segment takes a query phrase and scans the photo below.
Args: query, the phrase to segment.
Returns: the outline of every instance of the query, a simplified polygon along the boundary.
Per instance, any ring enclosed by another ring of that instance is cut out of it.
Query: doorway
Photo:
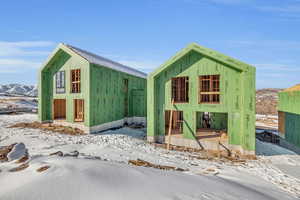
[[[82,99],[74,99],[74,121],[77,122],[83,122],[84,120],[84,100]]]
[[[66,118],[66,100],[64,99],[54,99],[53,102],[53,119],[56,120],[65,120]]]
[[[172,111],[173,112],[172,115],[171,130],[171,134],[183,134],[183,111]],[[170,110],[166,110],[165,113],[165,135],[169,134],[168,133],[169,128],[170,124],[169,124],[170,122],[171,112]]]

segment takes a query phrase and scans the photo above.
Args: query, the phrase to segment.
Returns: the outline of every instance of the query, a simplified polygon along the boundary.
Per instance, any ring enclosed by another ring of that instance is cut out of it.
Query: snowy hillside
[[[36,85],[32,85],[14,84],[3,84],[1,85],[0,86],[0,94],[7,95],[15,95],[26,96],[30,96],[34,97],[37,96],[37,87]]]

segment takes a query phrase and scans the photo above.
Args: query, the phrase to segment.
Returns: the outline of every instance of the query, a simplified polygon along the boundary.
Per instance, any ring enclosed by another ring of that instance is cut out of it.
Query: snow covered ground
[[[22,171],[16,172],[8,172],[12,168],[18,166],[15,161],[0,163],[0,199],[88,199],[198,199],[211,199],[215,200],[222,199],[295,199],[300,198],[300,157],[292,152],[277,146],[257,141],[258,160],[249,161],[245,164],[219,161],[212,161],[195,158],[198,153],[175,152],[157,148],[145,142],[145,130],[125,128],[94,135],[71,136],[58,134],[34,129],[7,128],[8,126],[18,122],[28,122],[36,120],[37,116],[33,114],[25,114],[21,115],[0,115],[0,146],[7,145],[18,142],[24,142],[30,156],[29,167]],[[189,170],[185,172],[165,171],[157,169],[128,165],[128,160],[139,158],[157,164],[179,167]],[[78,157],[67,157],[49,156],[49,154],[58,151],[69,153],[76,150],[80,153]],[[40,173],[36,171],[41,166],[50,165],[49,169]]]

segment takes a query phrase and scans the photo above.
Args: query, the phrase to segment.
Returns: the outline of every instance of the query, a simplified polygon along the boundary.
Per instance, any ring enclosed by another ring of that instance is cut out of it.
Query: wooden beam
[[[172,100],[171,107],[172,105],[172,109],[170,111],[169,127],[168,132],[168,137],[167,150],[171,149],[170,148],[171,137],[172,125],[173,112],[174,98]]]

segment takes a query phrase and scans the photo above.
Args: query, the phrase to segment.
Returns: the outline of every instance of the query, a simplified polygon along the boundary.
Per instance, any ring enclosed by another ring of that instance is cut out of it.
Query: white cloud
[[[19,73],[24,72],[24,70],[32,69],[36,69],[40,67],[41,65],[41,63],[39,62],[26,60],[18,59],[2,59],[1,57],[0,62],[0,72],[3,73]]]
[[[48,41],[22,41],[14,42],[0,41],[0,55],[1,57],[8,56],[36,56],[45,55],[49,54],[49,52],[44,50],[36,50],[36,48],[42,48],[54,46],[55,43]]]

